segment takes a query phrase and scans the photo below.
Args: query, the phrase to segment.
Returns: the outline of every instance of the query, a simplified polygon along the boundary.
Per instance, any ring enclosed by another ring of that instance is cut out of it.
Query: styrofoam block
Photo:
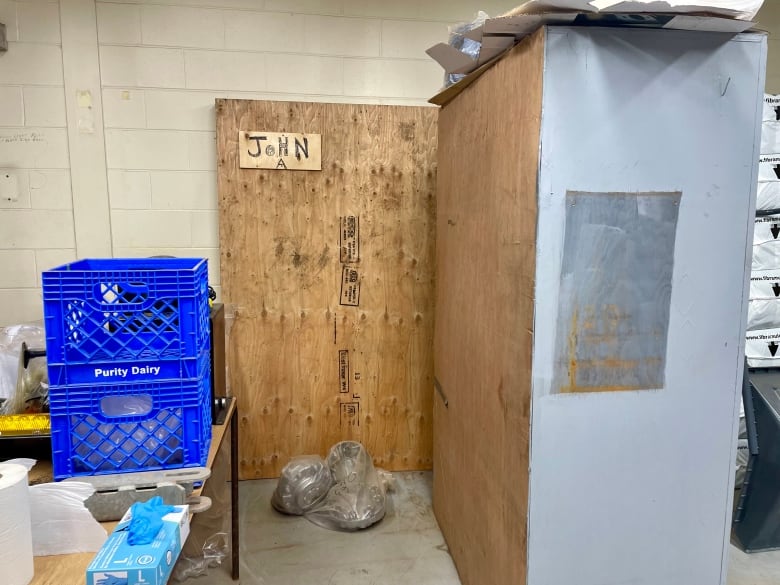
[[[29,126],[50,127],[63,127],[67,126],[66,115],[64,88],[60,87],[24,87],[24,98],[25,125]]]
[[[98,38],[100,43],[137,44],[141,43],[140,7],[136,5],[120,4],[113,4],[101,2],[96,2],[97,16]]]
[[[752,367],[775,367],[780,365],[780,328],[774,328],[757,331],[749,331],[746,336],[746,342],[745,353],[748,360],[748,364]]]

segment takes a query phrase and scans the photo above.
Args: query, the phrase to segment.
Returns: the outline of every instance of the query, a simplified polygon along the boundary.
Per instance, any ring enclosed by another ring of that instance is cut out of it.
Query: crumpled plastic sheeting
[[[320,456],[302,456],[293,458],[285,466],[282,471],[272,498],[272,505],[279,512],[292,515],[303,515],[318,505],[327,495],[334,482],[330,468]]]
[[[107,537],[105,530],[84,505],[84,501],[94,493],[94,487],[85,482],[61,482],[59,483],[47,483],[29,486],[31,513],[31,522],[34,556],[44,556],[90,552],[96,552],[101,548]],[[29,472],[37,462],[32,459],[13,459],[4,462],[23,465]]]
[[[62,482],[58,483],[48,483],[30,486],[31,515],[33,542],[33,551],[35,556],[56,555],[99,551],[108,535],[105,530],[84,506],[84,501],[94,493],[94,487],[89,484],[81,482]]]
[[[173,579],[178,582],[182,582],[190,578],[194,578],[204,576],[208,574],[208,569],[216,567],[220,565],[229,552],[228,535],[225,533],[217,533],[208,538],[204,543],[202,549],[202,555],[195,558],[181,556],[174,567],[172,575]]]

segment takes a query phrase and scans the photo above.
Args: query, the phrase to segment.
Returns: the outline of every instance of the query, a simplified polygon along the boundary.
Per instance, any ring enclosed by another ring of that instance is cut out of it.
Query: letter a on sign
[[[239,168],[279,170],[322,170],[321,134],[285,133],[241,130],[238,137],[239,163]]]

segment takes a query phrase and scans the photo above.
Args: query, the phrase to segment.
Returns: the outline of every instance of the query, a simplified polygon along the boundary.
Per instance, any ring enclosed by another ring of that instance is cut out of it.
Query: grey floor
[[[275,512],[269,504],[276,482],[271,480],[241,482],[241,585],[412,585],[460,585],[454,566],[432,512],[431,503],[431,475],[427,473],[396,473],[397,488],[390,498],[391,505],[385,520],[369,530],[351,534],[329,531],[298,517],[286,517]],[[728,585],[777,585],[780,581],[780,551],[747,555],[732,546]],[[209,576],[187,581],[195,585],[232,585],[225,566],[210,570]]]

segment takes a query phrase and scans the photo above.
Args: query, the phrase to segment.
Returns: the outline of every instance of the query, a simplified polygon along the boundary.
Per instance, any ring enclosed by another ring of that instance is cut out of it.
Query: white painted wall
[[[73,222],[58,3],[0,0],[0,22],[6,23],[9,50],[0,56],[0,173],[17,178],[18,191],[9,197],[0,197],[0,324],[38,318],[41,312],[40,298],[36,291],[40,283],[39,271],[50,265],[71,260],[75,254],[75,238]]]
[[[0,325],[41,318],[39,272],[82,255],[146,256],[156,254],[195,255],[209,258],[212,283],[219,292],[219,271],[214,99],[218,97],[257,99],[424,105],[441,85],[441,69],[423,53],[425,48],[446,38],[448,24],[471,18],[479,8],[495,15],[518,3],[511,0],[157,0],[122,0],[107,2],[88,0],[0,0],[0,21],[8,25],[9,51],[0,55],[0,169],[17,174],[21,192],[17,201],[0,201]],[[92,134],[82,129],[76,91],[93,89],[91,69],[99,76],[87,113],[99,124]],[[71,163],[75,188],[71,194]]]

